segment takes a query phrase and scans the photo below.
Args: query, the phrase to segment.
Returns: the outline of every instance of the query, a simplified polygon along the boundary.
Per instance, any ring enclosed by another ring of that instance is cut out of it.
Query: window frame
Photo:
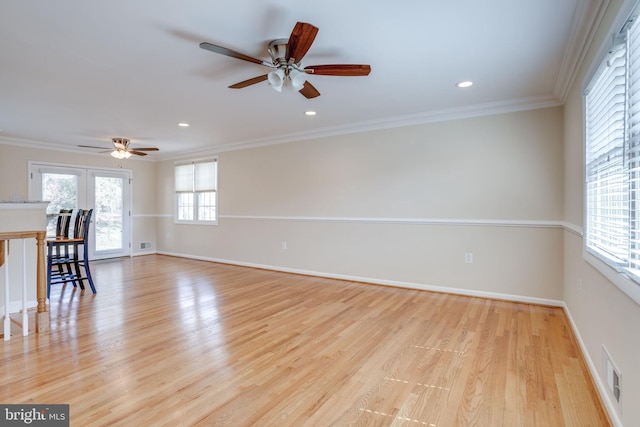
[[[218,225],[219,210],[218,201],[218,179],[219,161],[217,156],[200,159],[178,161],[174,162],[174,189],[174,224],[205,225]],[[213,179],[213,190],[197,190],[195,181],[196,177],[195,169],[192,174],[193,184],[191,191],[181,191],[177,190],[176,177],[177,168],[181,166],[193,165],[194,169],[197,164],[202,164],[205,163],[215,163],[215,169]],[[200,209],[199,202],[199,195],[213,193],[213,206],[214,220],[200,219],[199,214]],[[180,218],[179,212],[181,208],[179,204],[180,198],[184,193],[192,196],[191,214],[193,219],[185,220]]]
[[[587,150],[588,146],[587,94],[603,72],[608,57],[622,37],[624,32],[629,28],[633,19],[637,20],[640,9],[635,9],[635,2],[627,3],[612,26],[611,36],[603,43],[598,54],[595,58],[584,80],[583,91],[583,161],[583,257],[587,262],[636,303],[640,305],[640,268],[631,269],[626,266],[621,266],[594,248],[589,247],[589,218],[588,213],[589,207],[588,168],[587,163],[589,154]],[[629,218],[640,213],[640,207],[631,208],[634,189],[628,189],[630,211]],[[629,130],[626,123],[628,119],[625,112],[624,147],[627,148],[629,137]],[[633,60],[640,61],[640,48],[635,48]],[[640,198],[636,192],[636,206],[640,206]],[[625,110],[628,101],[625,93]],[[635,230],[629,229],[628,235],[632,234]],[[627,71],[624,79],[629,79]],[[626,169],[628,175],[630,169]]]

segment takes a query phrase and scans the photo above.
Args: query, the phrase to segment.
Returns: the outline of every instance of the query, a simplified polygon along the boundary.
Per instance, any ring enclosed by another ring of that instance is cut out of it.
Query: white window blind
[[[637,23],[628,30],[628,58],[627,97],[628,101],[627,112],[627,155],[629,179],[628,185],[629,197],[629,255],[628,262],[631,269],[640,272],[640,27]]]
[[[217,160],[211,160],[195,161],[187,163],[176,164],[174,170],[176,199],[176,219],[178,222],[191,223],[215,223],[217,220]]]
[[[616,47],[606,60],[604,67],[589,90],[586,99],[586,242],[587,246],[613,263],[622,264],[626,256],[628,244],[628,182],[624,156],[625,150],[626,48],[624,44]]]
[[[193,190],[194,173],[193,172],[193,164],[187,164],[183,165],[176,165],[174,174],[175,178],[175,192],[192,192]]]
[[[215,191],[216,187],[216,173],[215,169],[216,163],[214,162],[205,162],[201,163],[194,163],[194,191],[198,192],[203,191]]]
[[[204,161],[202,162],[196,162],[180,165],[176,165],[175,170],[175,191],[180,192],[189,192],[212,191],[216,190],[216,161]]]
[[[586,171],[585,214],[585,244],[587,251],[627,277],[640,283],[640,25],[630,20],[618,37],[620,43],[613,47],[588,88],[585,99],[586,108],[585,151]]]

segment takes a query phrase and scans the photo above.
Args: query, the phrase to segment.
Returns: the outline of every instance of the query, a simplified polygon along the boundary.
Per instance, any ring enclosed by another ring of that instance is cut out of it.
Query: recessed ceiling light
[[[316,114],[316,112],[314,111],[308,110],[310,111],[306,111],[305,114],[305,115],[310,116],[315,116]]]
[[[180,122],[179,121],[178,126],[183,127],[188,127],[190,126],[189,123],[184,122]]]
[[[462,81],[458,83],[455,85],[459,88],[467,88],[472,86],[473,84],[473,82],[471,81]]]

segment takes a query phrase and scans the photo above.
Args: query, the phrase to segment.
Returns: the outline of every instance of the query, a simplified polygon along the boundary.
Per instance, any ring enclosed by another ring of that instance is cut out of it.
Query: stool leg
[[[80,286],[81,290],[85,290],[84,284],[83,277],[81,273],[80,266],[80,261],[78,255],[79,245],[75,244],[74,246],[73,263],[76,276],[77,279]]]
[[[86,276],[89,282],[93,294],[97,294],[96,289],[93,282],[92,277],[90,270],[88,256],[87,252],[88,252],[86,247],[84,247],[83,255],[84,269],[85,267]]]
[[[48,244],[47,247],[47,298],[50,299],[50,293],[52,270],[52,261],[53,249],[52,244]]]

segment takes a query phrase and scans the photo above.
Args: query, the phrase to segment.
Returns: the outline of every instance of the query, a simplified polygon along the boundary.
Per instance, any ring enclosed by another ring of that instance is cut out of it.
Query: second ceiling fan
[[[158,148],[152,147],[138,148],[137,146],[135,149],[130,147],[130,140],[126,138],[111,138],[114,146],[113,150],[102,147],[83,145],[78,145],[79,147],[86,148],[95,148],[103,150],[110,153],[112,157],[119,159],[127,159],[133,155],[142,156],[146,156],[148,151],[159,151]]]
[[[307,75],[346,76],[367,76],[371,70],[370,65],[358,64],[337,64],[317,65],[302,67],[300,62],[311,46],[318,32],[318,28],[310,24],[302,22],[297,22],[291,34],[289,39],[276,39],[269,43],[268,52],[271,57],[271,62],[264,61],[241,53],[228,48],[205,42],[199,44],[201,48],[209,51],[272,68],[271,72],[228,86],[234,89],[239,89],[268,80],[270,85],[279,92],[288,82],[306,98],[314,98],[320,95],[319,91],[307,80]]]

